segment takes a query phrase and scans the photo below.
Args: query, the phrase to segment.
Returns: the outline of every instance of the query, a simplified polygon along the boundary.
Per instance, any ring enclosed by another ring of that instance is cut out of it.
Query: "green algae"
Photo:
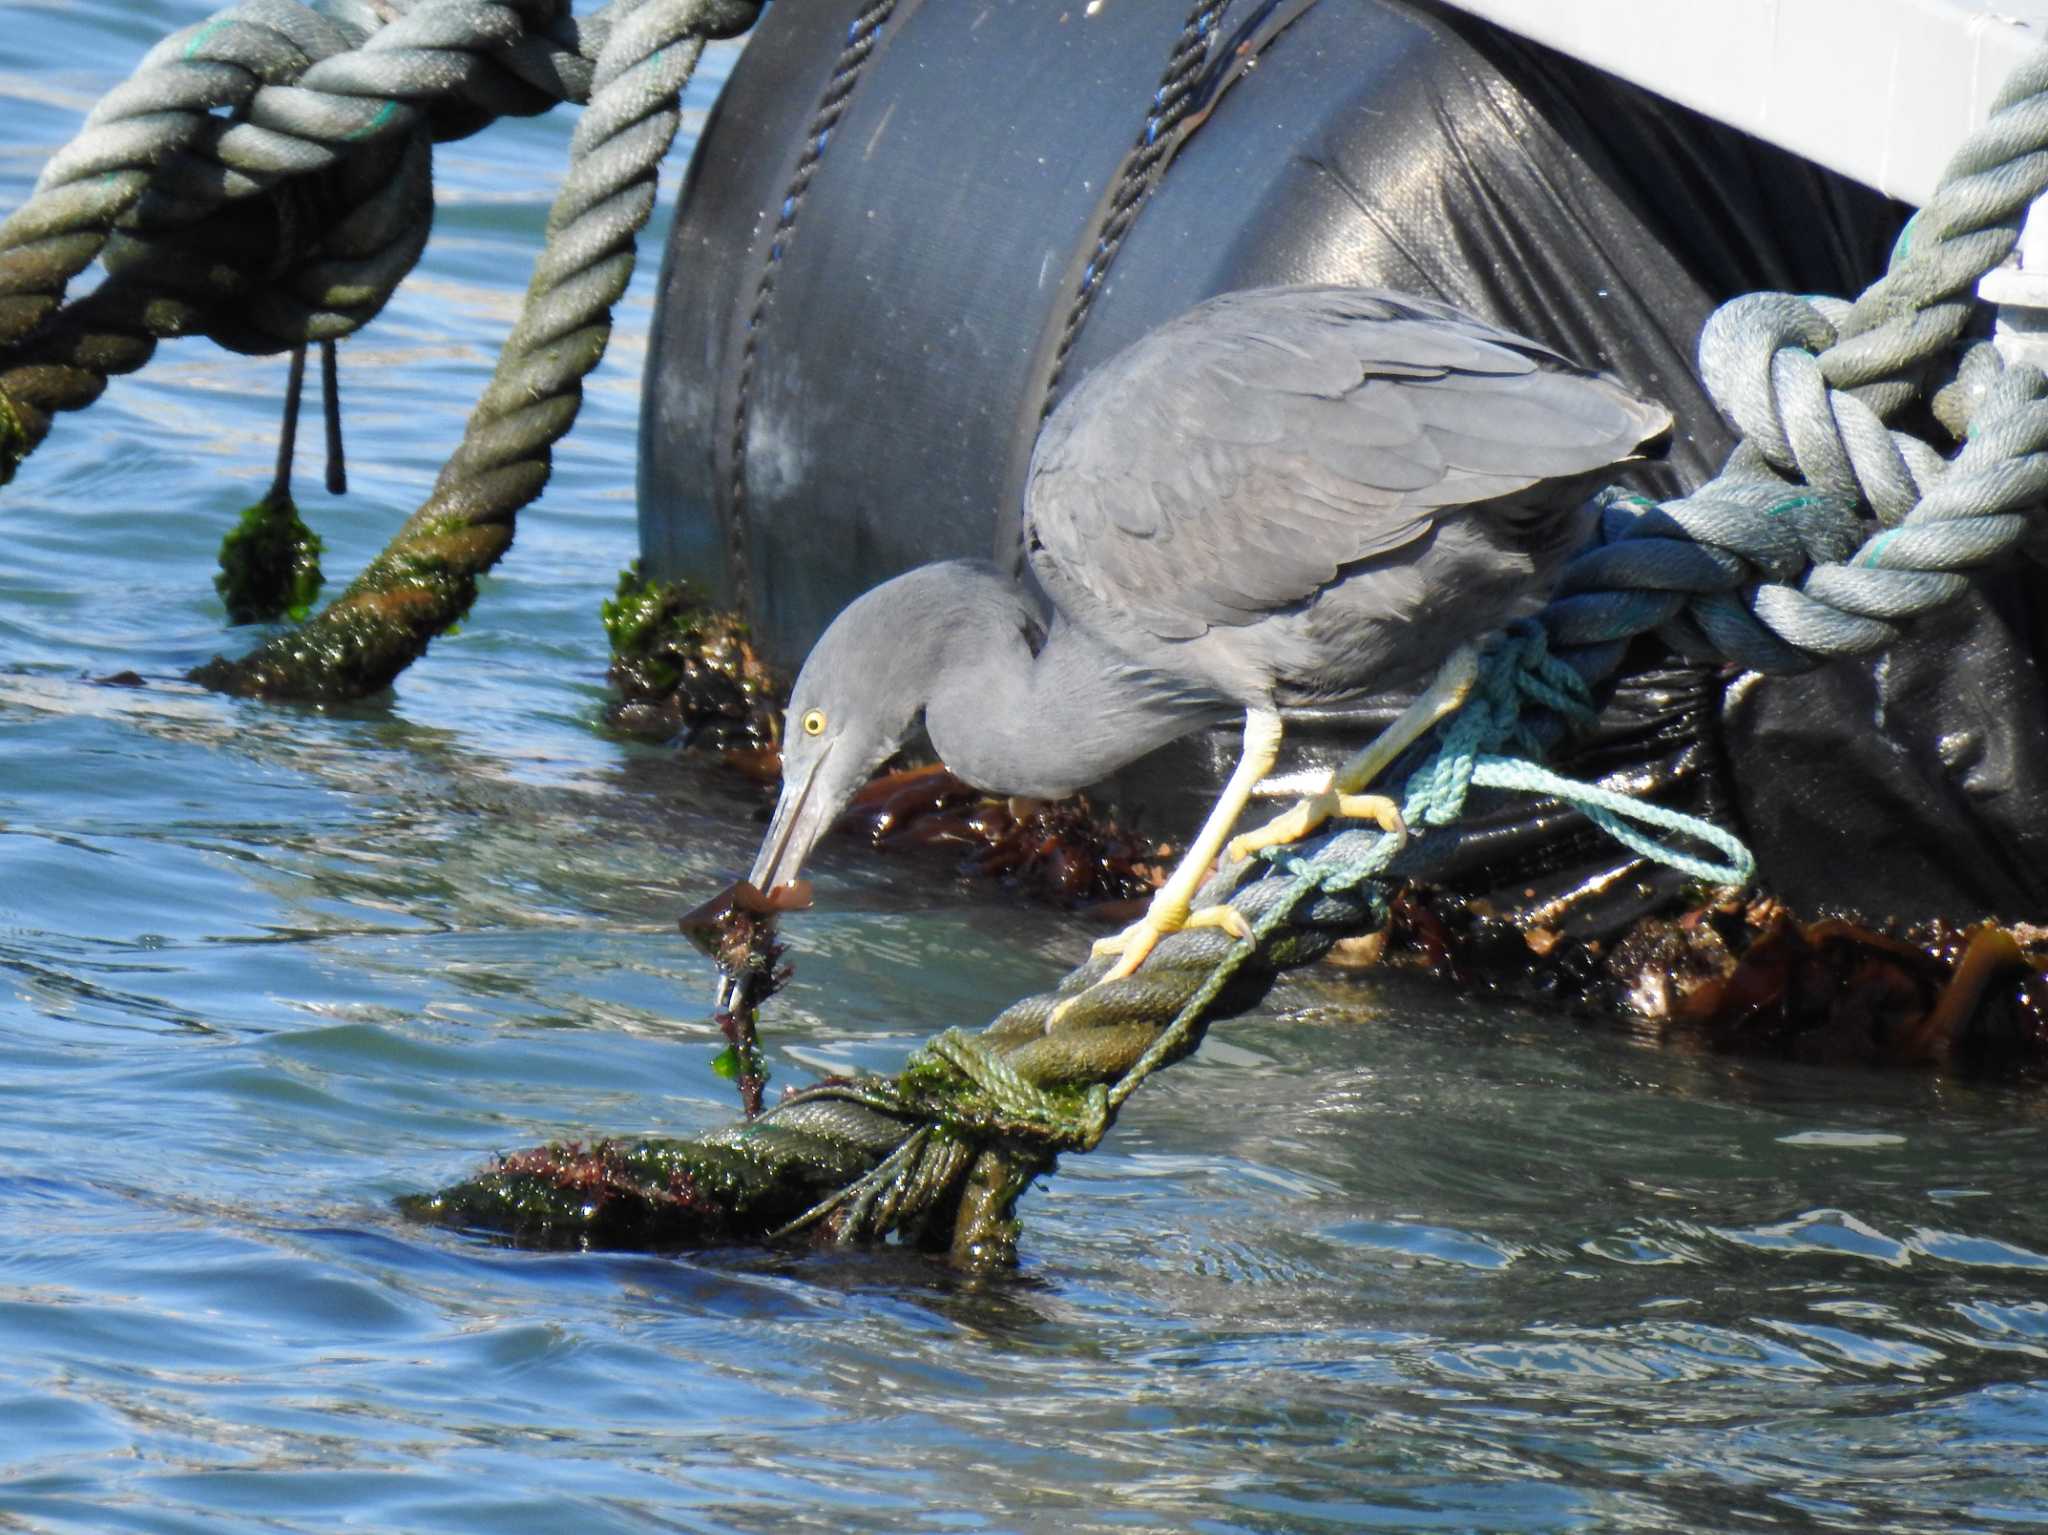
[[[645,578],[637,560],[621,573],[614,596],[602,602],[601,614],[613,657],[609,675],[621,698],[612,722],[634,733],[664,738],[706,730],[723,747],[760,749],[772,746],[779,737],[781,700],[786,682],[756,654],[744,619],[716,607],[701,590],[688,581],[657,582]]]
[[[224,603],[232,625],[283,620],[305,622],[324,583],[320,564],[323,542],[304,522],[288,492],[274,490],[246,509],[222,541],[214,584]]]
[[[27,431],[13,402],[4,391],[0,391],[0,485],[8,484],[33,447]]]

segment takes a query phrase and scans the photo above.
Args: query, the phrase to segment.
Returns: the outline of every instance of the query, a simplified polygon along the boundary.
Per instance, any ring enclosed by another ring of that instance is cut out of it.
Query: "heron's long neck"
[[[1097,781],[1133,760],[1205,723],[1234,717],[1237,707],[1138,666],[1057,615],[1044,644],[1034,657],[1014,623],[995,636],[962,635],[953,653],[973,662],[947,668],[935,685],[925,713],[934,748],[952,771],[978,786],[998,792],[1054,798]]]

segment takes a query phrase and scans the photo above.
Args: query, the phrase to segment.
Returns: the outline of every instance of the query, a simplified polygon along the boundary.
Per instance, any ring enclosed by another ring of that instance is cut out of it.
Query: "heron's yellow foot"
[[[1086,989],[1056,1006],[1048,1017],[1046,1027],[1052,1029],[1079,998],[1107,982],[1128,977],[1138,969],[1163,937],[1188,928],[1219,927],[1237,939],[1250,940],[1254,934],[1241,913],[1228,905],[1218,904],[1190,911],[1183,904],[1154,902],[1141,919],[1121,932],[1096,941],[1092,948],[1093,957],[1118,956],[1117,962]]]
[[[1383,795],[1343,793],[1327,789],[1307,797],[1260,828],[1233,838],[1226,848],[1226,862],[1245,860],[1269,847],[1300,842],[1332,818],[1371,820],[1404,843],[1408,832],[1397,802]]]

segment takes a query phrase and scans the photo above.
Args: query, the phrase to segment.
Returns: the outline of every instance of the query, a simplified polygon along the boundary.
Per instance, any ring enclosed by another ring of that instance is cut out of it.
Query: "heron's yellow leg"
[[[1362,750],[1339,766],[1324,789],[1305,798],[1266,825],[1231,840],[1224,856],[1234,863],[1266,848],[1302,840],[1332,817],[1371,819],[1392,835],[1407,836],[1397,803],[1386,797],[1361,792],[1431,727],[1463,704],[1478,676],[1478,648],[1465,644],[1452,654],[1423,693]]]
[[[1162,937],[1190,926],[1219,926],[1239,937],[1251,936],[1243,918],[1228,906],[1214,906],[1192,911],[1193,896],[1203,883],[1257,783],[1269,773],[1278,755],[1282,726],[1278,714],[1268,710],[1248,710],[1240,760],[1207,819],[1167,881],[1155,895],[1144,916],[1121,933],[1095,943],[1095,954],[1117,954],[1119,960],[1095,985],[1134,973]],[[1052,1027],[1074,999],[1070,999],[1054,1011],[1047,1023]]]

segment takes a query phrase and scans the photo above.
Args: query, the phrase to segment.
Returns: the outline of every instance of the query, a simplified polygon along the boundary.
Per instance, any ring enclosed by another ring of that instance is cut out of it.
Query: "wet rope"
[[[979,1269],[1014,1259],[1014,1200],[1064,1152],[1088,1152],[1102,1142],[1124,1104],[1152,1074],[1195,1051],[1212,1022],[1256,1005],[1280,972],[1324,956],[1339,939],[1383,925],[1403,837],[1349,828],[1267,855],[1269,866],[1228,869],[1211,880],[1196,902],[1234,906],[1251,931],[1246,941],[1207,927],[1168,935],[1134,976],[1098,985],[1109,956],[1077,968],[1052,992],[1016,1002],[979,1035],[948,1028],[915,1053],[898,1076],[829,1080],[794,1094],[756,1120],[692,1140],[639,1147],[646,1212],[624,1228],[635,1244],[744,1239],[866,1244],[897,1235]],[[1417,827],[1456,821],[1470,787],[1491,786],[1552,795],[1578,806],[1644,854],[1686,868],[1712,883],[1747,879],[1749,858],[1739,842],[1713,825],[1498,754],[1504,749],[1541,750],[1530,704],[1573,718],[1591,718],[1591,701],[1579,674],[1549,655],[1541,625],[1523,623],[1490,651],[1472,700],[1406,782],[1403,813]],[[454,1224],[506,1231],[546,1244],[578,1243],[604,1215],[586,1202],[552,1206],[505,1166],[410,1207],[418,1215]],[[1653,841],[1637,825],[1695,838],[1723,852],[1725,865]],[[722,1200],[663,1209],[664,1191],[681,1179],[690,1191],[727,1190]]]
[[[570,428],[634,263],[634,240],[652,210],[655,172],[680,122],[679,98],[707,38],[742,32],[759,12],[758,0],[617,0],[580,22],[552,0],[420,0],[367,34],[288,0],[249,0],[159,44],[46,168],[31,199],[0,227],[0,480],[47,435],[52,414],[96,399],[108,375],[142,366],[159,337],[203,331],[242,351],[283,350],[350,332],[376,313],[417,258],[431,220],[430,141],[461,136],[506,113],[538,113],[563,100],[586,102],[519,323],[432,494],[349,590],[310,622],[241,660],[214,660],[193,676],[225,691],[304,697],[360,696],[383,687],[470,606],[477,578],[510,546],[514,516],[547,482],[551,446]],[[111,275],[85,299],[64,303],[65,287],[98,254]]]

